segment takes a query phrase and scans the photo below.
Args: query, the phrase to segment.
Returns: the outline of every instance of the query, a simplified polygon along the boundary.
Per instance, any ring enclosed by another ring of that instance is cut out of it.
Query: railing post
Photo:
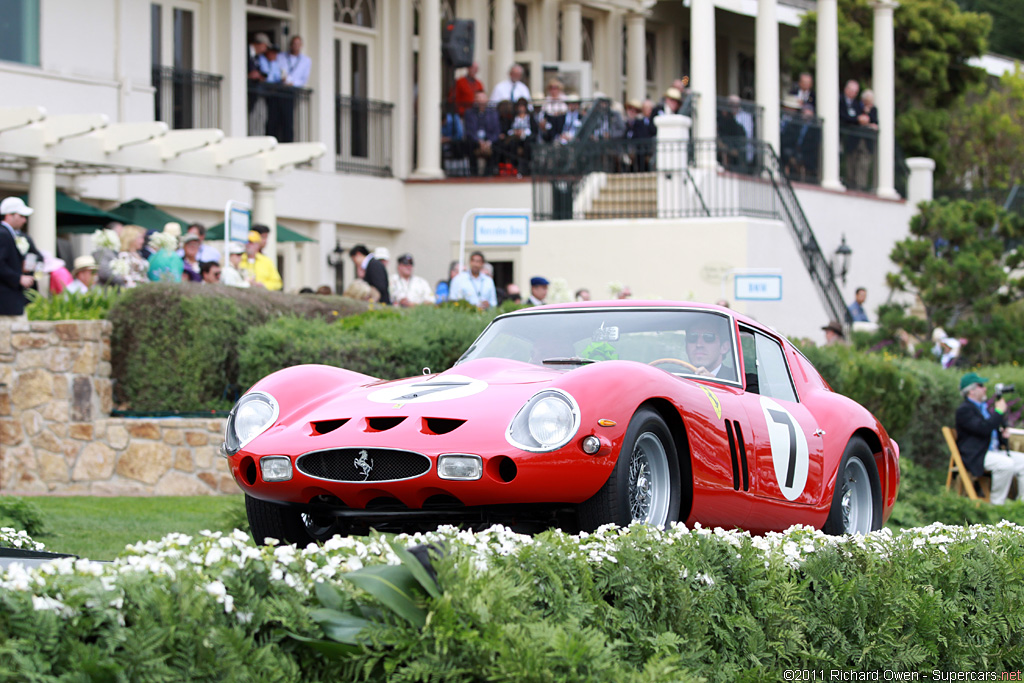
[[[662,218],[667,217],[678,216],[685,205],[686,178],[688,159],[688,144],[692,122],[690,117],[674,114],[667,114],[656,117],[654,121],[657,128],[656,164],[657,172],[657,215]]]
[[[905,160],[910,172],[907,187],[907,202],[914,206],[923,201],[932,201],[933,197],[933,175],[936,164],[933,159],[922,157],[912,157]]]

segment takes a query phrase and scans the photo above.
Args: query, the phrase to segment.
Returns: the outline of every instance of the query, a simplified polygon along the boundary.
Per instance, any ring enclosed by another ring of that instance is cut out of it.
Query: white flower
[[[110,261],[110,267],[111,273],[116,276],[123,278],[127,278],[131,271],[130,265],[127,252],[122,252],[117,259]]]
[[[23,256],[28,252],[30,246],[28,241],[26,237],[19,235],[15,237],[15,243],[18,250]]]
[[[164,250],[171,251],[177,248],[178,241],[175,236],[165,232],[156,232],[148,239],[149,246],[158,251]]]
[[[114,230],[102,229],[93,233],[92,238],[94,249],[109,249],[117,251],[121,248],[120,239]]]

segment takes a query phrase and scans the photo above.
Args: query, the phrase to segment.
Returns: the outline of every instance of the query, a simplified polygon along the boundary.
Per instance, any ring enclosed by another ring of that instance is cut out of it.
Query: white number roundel
[[[788,410],[769,398],[762,396],[759,401],[766,420],[770,442],[773,464],[778,485],[784,497],[791,501],[799,497],[806,487],[809,467],[809,452],[806,437],[798,422]]]
[[[484,381],[459,375],[438,375],[426,380],[387,386],[372,393],[366,398],[372,402],[398,404],[435,402],[468,397],[484,391],[488,385]]]

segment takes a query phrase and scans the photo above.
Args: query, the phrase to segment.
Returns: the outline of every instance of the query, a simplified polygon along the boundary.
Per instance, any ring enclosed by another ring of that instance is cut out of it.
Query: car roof
[[[757,328],[780,338],[784,338],[781,334],[759,322],[730,308],[707,303],[680,301],[654,300],[641,300],[628,299],[624,300],[606,300],[583,302],[573,302],[554,304],[523,308],[498,317],[539,314],[546,312],[561,311],[575,309],[608,309],[612,308],[625,309],[672,309],[701,310],[722,314],[734,319],[738,322]]]

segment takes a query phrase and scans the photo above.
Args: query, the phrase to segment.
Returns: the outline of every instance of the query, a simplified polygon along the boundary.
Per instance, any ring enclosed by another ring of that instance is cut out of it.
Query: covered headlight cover
[[[565,392],[557,389],[546,389],[534,395],[519,411],[510,423],[506,433],[506,439],[512,445],[523,450],[534,452],[545,452],[554,450],[563,446],[573,438],[579,428],[580,420],[579,408],[572,396]]]
[[[225,427],[225,451],[230,454],[236,453],[242,448],[272,425],[276,420],[279,414],[279,407],[277,402],[271,395],[257,391],[248,393],[239,400],[231,412]]]

